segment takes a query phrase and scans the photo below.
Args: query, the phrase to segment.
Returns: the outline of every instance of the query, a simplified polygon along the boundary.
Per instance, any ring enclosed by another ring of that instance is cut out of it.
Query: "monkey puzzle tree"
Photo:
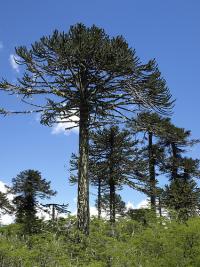
[[[199,160],[195,160],[191,158],[184,157],[180,159],[179,164],[177,167],[177,174],[176,178],[170,181],[170,184],[165,186],[165,189],[162,195],[162,200],[165,207],[172,209],[176,211],[178,215],[178,219],[184,221],[190,217],[199,214],[200,206],[200,189],[196,183],[195,178],[200,178]]]
[[[120,195],[116,193],[115,196],[115,200],[114,198],[115,204],[114,202],[115,210],[115,216],[121,216],[125,215],[126,209],[126,204],[122,199]],[[101,210],[105,212],[106,214],[110,216],[110,211],[111,213],[110,206],[110,194],[105,192],[101,197]],[[95,205],[98,208],[99,203],[96,200]]]
[[[121,130],[116,126],[110,126],[112,127],[100,129],[93,133],[91,140],[91,144],[90,149],[91,153],[96,161],[94,159],[91,165],[91,170],[94,174],[93,183],[99,187],[99,178],[103,186],[103,190],[104,196],[106,192],[108,192],[110,207],[110,219],[111,223],[115,223],[116,208],[116,204],[119,201],[116,201],[117,191],[125,184],[131,185],[136,187],[136,183],[134,180],[135,176],[134,175],[135,161],[134,161],[137,155],[137,141],[132,141],[129,131],[125,130]]]
[[[142,161],[146,161],[147,165],[144,175],[148,177],[147,181],[147,188],[146,192],[150,197],[151,208],[156,212],[156,198],[158,194],[157,182],[156,175],[157,177],[156,168],[162,162],[164,154],[162,153],[164,152],[162,146],[156,144],[155,139],[157,138],[165,132],[165,124],[169,122],[169,118],[164,118],[157,114],[153,113],[143,112],[145,113],[140,113],[137,117],[128,122],[127,125],[129,127],[130,131],[134,133],[134,134],[139,133],[143,133],[144,137],[142,142],[143,144],[145,139],[147,144],[146,147],[141,148],[142,155],[143,153]]]
[[[191,131],[187,130],[186,129],[177,127],[173,124],[172,124],[170,120],[165,120],[163,123],[163,131],[160,133],[159,138],[159,145],[166,149],[166,157],[165,162],[163,165],[163,170],[164,172],[169,174],[170,180],[175,180],[178,176],[178,169],[181,165],[182,161],[182,153],[186,152],[187,148],[199,143],[199,139],[191,139]]]
[[[41,124],[50,125],[57,122],[73,122],[79,126],[79,152],[80,158],[79,163],[78,186],[78,228],[82,231],[87,234],[89,230],[89,199],[88,176],[88,150],[89,128],[110,122],[113,118],[124,119],[128,112],[134,110],[136,106],[159,110],[159,112],[165,112],[170,109],[172,105],[171,96],[154,60],[149,61],[147,64],[141,64],[135,53],[121,36],[111,38],[101,29],[95,26],[88,28],[81,23],[71,27],[68,33],[55,31],[51,36],[42,37],[39,41],[32,44],[30,49],[24,46],[16,48],[17,59],[17,63],[23,66],[25,70],[24,74],[19,78],[17,83],[13,84],[5,80],[0,83],[0,89],[10,94],[16,94],[22,97],[22,101],[32,106],[34,110],[29,110],[10,112],[2,108],[1,113],[6,115],[37,112],[41,113]],[[36,103],[30,100],[33,95],[38,102]]]
[[[25,226],[27,232],[32,233],[34,226],[34,222],[36,221],[36,217],[38,202],[38,198],[42,199],[47,198],[56,194],[55,190],[54,192],[50,187],[50,183],[43,179],[40,172],[33,170],[25,170],[17,175],[16,177],[12,179],[12,185],[9,191],[15,195],[13,202],[16,206],[16,222],[23,223]]]

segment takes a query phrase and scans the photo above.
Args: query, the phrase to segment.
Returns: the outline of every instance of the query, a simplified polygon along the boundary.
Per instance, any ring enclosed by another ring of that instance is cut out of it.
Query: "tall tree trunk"
[[[52,220],[54,223],[55,219],[55,204],[52,204]]]
[[[110,220],[111,224],[114,224],[115,223],[116,211],[116,207],[115,192],[115,184],[112,178],[110,181],[110,186],[109,184],[110,188]]]
[[[85,235],[89,234],[89,222],[90,218],[89,209],[89,186],[88,171],[89,155],[88,151],[89,143],[89,131],[88,126],[89,118],[89,114],[87,105],[81,105],[80,108],[80,122],[79,127],[80,125],[79,134],[79,154],[80,158],[79,159],[78,180],[78,201],[77,205],[78,205],[77,209],[78,229],[84,233]]]
[[[172,157],[173,155],[172,164],[172,171],[171,178],[174,182],[176,179],[177,177],[178,179],[178,156],[176,144],[172,143],[171,145],[172,151]]]
[[[111,127],[110,140],[110,152],[109,169],[110,175],[109,179],[110,195],[110,220],[111,224],[114,224],[115,222],[115,208],[116,204],[115,197],[115,183],[113,175],[113,154],[114,138],[114,134],[112,129]]]
[[[98,177],[98,219],[102,218],[101,217],[101,205],[102,207],[101,202],[101,179],[102,178]]]
[[[160,217],[162,217],[162,210],[161,201],[161,197],[159,195],[158,200],[159,214]]]
[[[150,187],[150,195],[151,209],[155,211],[156,213],[156,185],[155,168],[155,160],[153,150],[153,135],[150,131],[148,134],[149,144],[148,143],[149,156],[149,169]]]

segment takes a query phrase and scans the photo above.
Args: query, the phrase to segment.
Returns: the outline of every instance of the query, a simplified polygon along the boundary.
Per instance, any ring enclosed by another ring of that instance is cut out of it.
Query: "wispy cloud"
[[[134,205],[135,204],[130,201],[129,200],[126,204],[126,208],[127,210],[132,209],[138,209],[145,208],[149,208],[149,203],[147,199],[143,199],[145,200],[141,200],[138,204]]]
[[[20,69],[19,71],[19,66],[16,62],[17,59],[18,61],[18,56],[14,55],[15,54],[10,54],[9,59],[10,64],[13,69],[18,73],[19,73]]]
[[[76,126],[79,119],[78,117],[74,115],[73,117],[73,114],[69,119],[68,118],[69,122],[65,122],[65,118],[60,118],[59,120],[60,122],[53,125],[51,133],[54,135],[62,134],[69,135],[70,133],[74,133],[78,134],[79,132],[79,128],[80,127]],[[74,127],[76,128],[73,128]]]
[[[4,47],[2,42],[0,40],[0,52],[3,48]]]

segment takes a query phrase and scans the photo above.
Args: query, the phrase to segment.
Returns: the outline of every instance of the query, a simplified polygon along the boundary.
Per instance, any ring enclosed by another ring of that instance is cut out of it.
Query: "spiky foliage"
[[[26,229],[26,232],[31,233],[34,229],[34,223],[36,220],[36,215],[38,203],[39,199],[49,198],[51,196],[55,195],[55,191],[51,190],[50,186],[50,182],[48,182],[42,177],[40,172],[35,170],[25,170],[18,174],[16,177],[12,179],[12,185],[9,190],[15,195],[13,202],[16,206],[16,222],[23,223]]]
[[[0,88],[10,94],[16,94],[22,97],[22,101],[35,108],[32,110],[18,111],[14,112],[6,111],[2,106],[1,111],[3,115],[38,112],[41,113],[41,123],[47,125],[51,125],[56,122],[72,122],[80,127],[79,142],[79,153],[80,157],[79,164],[78,198],[78,228],[82,231],[87,234],[89,230],[89,200],[88,177],[88,128],[92,127],[110,122],[113,118],[118,119],[124,119],[127,115],[127,111],[133,111],[136,107],[143,108],[154,109],[160,112],[166,112],[170,110],[172,106],[171,96],[165,82],[162,78],[155,61],[151,60],[146,64],[142,64],[136,55],[134,50],[128,47],[127,42],[120,36],[111,38],[101,29],[95,26],[88,28],[81,23],[71,27],[68,33],[62,32],[54,31],[52,35],[42,37],[39,41],[32,44],[30,49],[24,46],[16,48],[17,62],[25,68],[25,73],[18,80],[18,84],[12,84],[4,79],[0,84]],[[37,104],[31,100],[31,96],[40,96],[33,98],[38,100]]]

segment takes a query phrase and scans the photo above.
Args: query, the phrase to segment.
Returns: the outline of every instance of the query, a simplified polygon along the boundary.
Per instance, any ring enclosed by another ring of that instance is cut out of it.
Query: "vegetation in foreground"
[[[21,224],[14,224],[0,228],[0,266],[5,267],[27,267],[40,266],[47,267],[88,266],[92,267],[103,266],[107,267],[124,266],[130,267],[169,266],[188,266],[199,266],[200,262],[200,218],[192,218],[185,224],[181,224],[174,221],[153,219],[149,217],[145,224],[127,217],[117,221],[114,228],[108,221],[93,218],[91,221],[91,233],[87,237],[76,230],[76,219],[70,216],[67,220],[61,219],[54,224],[49,222],[38,224],[38,233],[30,235],[24,235]]]

